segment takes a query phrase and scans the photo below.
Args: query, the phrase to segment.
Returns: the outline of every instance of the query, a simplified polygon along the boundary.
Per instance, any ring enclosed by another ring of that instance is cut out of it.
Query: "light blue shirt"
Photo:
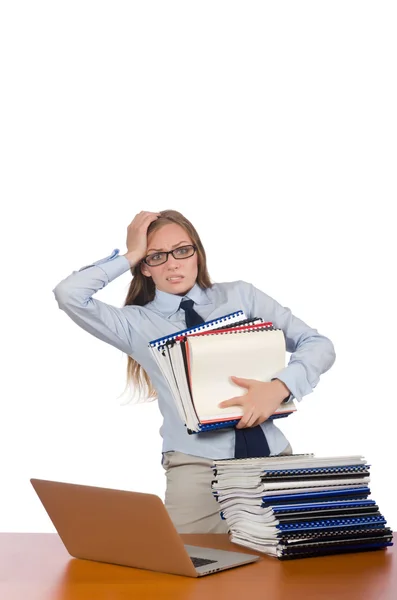
[[[160,433],[163,439],[163,451],[178,451],[188,454],[214,459],[233,458],[234,454],[235,434],[233,429],[227,429],[197,434],[189,434],[179,416],[170,390],[148,348],[148,341],[174,333],[186,327],[184,310],[179,308],[182,296],[157,290],[154,300],[143,306],[131,305],[119,308],[93,298],[96,293],[116,278],[129,270],[130,265],[126,257],[119,255],[119,250],[114,250],[110,256],[73,272],[58,284],[53,291],[59,306],[75,323],[97,338],[114,346],[140,363],[149,376],[158,396],[158,405],[163,417]],[[291,353],[289,364],[276,375],[290,390],[297,400],[312,392],[319,381],[320,375],[328,370],[334,362],[335,354],[332,342],[299,319],[269,296],[249,283],[242,281],[214,283],[211,288],[203,290],[196,284],[184,297],[194,300],[194,308],[204,320],[214,319],[238,310],[243,310],[247,317],[262,317],[284,331],[287,352]],[[289,443],[273,421],[265,421],[262,425],[272,454],[280,454]]]

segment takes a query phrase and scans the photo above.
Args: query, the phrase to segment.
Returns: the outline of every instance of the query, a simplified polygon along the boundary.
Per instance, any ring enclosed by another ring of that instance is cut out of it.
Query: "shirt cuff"
[[[307,395],[313,391],[312,387],[308,382],[305,368],[297,362],[291,363],[285,368],[278,373],[274,375],[274,378],[282,381],[288,388],[291,392],[291,396],[287,400],[295,398],[299,401],[301,401],[303,396]]]
[[[106,275],[108,279],[108,282],[110,282],[116,278],[129,270],[131,266],[128,260],[125,256],[119,254],[119,250],[115,249],[108,257],[101,259],[83,267],[78,271],[82,271],[92,267],[99,267]]]

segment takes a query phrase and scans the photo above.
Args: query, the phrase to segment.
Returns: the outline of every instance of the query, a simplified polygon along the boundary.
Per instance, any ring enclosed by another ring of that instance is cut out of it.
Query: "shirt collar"
[[[211,303],[208,297],[206,290],[201,288],[197,283],[183,296],[173,294],[156,289],[155,299],[149,304],[168,318],[178,311],[182,300],[188,298],[192,300],[197,305],[207,305]]]

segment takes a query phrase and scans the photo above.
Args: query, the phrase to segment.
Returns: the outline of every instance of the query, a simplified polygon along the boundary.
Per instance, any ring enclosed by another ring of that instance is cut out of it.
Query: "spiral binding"
[[[296,543],[303,539],[308,541],[312,540],[343,537],[347,539],[357,535],[362,536],[373,536],[380,537],[392,533],[391,529],[387,527],[378,527],[378,528],[362,526],[358,528],[342,529],[337,529],[332,531],[326,530],[292,532],[287,534],[282,534],[280,540],[283,544],[287,544],[293,547]]]
[[[281,552],[280,559],[296,558],[308,556],[318,556],[326,554],[331,554],[369,550],[376,549],[380,549],[393,545],[392,539],[393,535],[391,530],[387,528],[383,530],[368,532],[368,534],[361,538],[361,532],[357,532],[358,539],[350,535],[350,531],[347,537],[340,539],[317,539],[314,541],[304,539],[301,543],[289,545],[287,540],[280,541],[278,548]]]
[[[319,492],[311,492],[292,494],[279,494],[272,496],[264,496],[262,499],[262,506],[271,506],[273,502],[281,501],[285,503],[287,501],[292,501],[296,499],[303,500],[308,502],[312,499],[317,498],[321,498],[354,495],[362,498],[364,496],[370,494],[370,488],[366,487],[362,487],[358,488],[352,488],[340,490],[330,490]]]
[[[221,323],[225,323],[236,317],[244,315],[243,310],[239,310],[219,318],[208,321],[196,327],[186,329],[179,331],[174,334],[161,337],[156,339],[149,342],[149,347],[155,347],[162,346],[166,342],[174,339],[177,337],[182,336],[188,333],[196,333],[204,331],[215,324]]]
[[[318,474],[349,473],[358,473],[369,470],[370,465],[364,464],[362,465],[334,466],[332,467],[312,467],[297,469],[270,469],[266,468],[262,473],[262,476],[269,478],[290,475],[303,475]]]
[[[281,329],[273,326],[268,326],[249,326],[245,329],[238,329],[235,331],[224,331],[221,329],[212,330],[207,333],[207,336],[216,335],[229,335],[246,333],[250,333],[260,331],[281,331]],[[232,326],[234,329],[234,324]]]
[[[310,506],[309,505],[306,509],[302,509],[296,510],[293,511],[294,512],[299,513],[302,517],[306,514],[309,514],[308,515],[312,512],[316,510],[316,509]],[[283,515],[281,516],[278,515],[278,511],[273,510],[272,511],[275,518],[277,519],[281,519],[285,516],[288,516],[288,512],[293,512],[292,511],[289,511],[282,511]],[[354,508],[358,509],[363,508],[367,508],[367,506],[361,506],[356,503],[352,503],[349,507],[345,506],[341,507],[341,509]],[[220,512],[221,517],[223,520],[227,520],[224,514],[225,510]],[[286,513],[285,515],[284,512]]]
[[[255,325],[253,324],[259,325],[262,323],[266,326],[272,326],[274,325],[269,323],[271,322],[264,322],[264,320],[260,317],[252,317],[254,318],[249,318],[229,324],[218,327],[215,331],[218,331],[226,329],[233,327],[250,326]],[[259,323],[255,323],[255,321],[259,321]]]
[[[234,419],[236,420],[220,421],[214,423],[202,424],[198,424],[199,429],[195,430],[187,429],[188,434],[194,434],[220,429],[226,428],[230,428],[234,427],[239,423],[240,419]],[[272,415],[267,419],[271,420],[288,417],[290,413],[282,413],[278,414]]]
[[[205,424],[198,424],[199,430],[192,430],[188,428],[187,431],[190,434],[195,434],[208,431],[225,428],[231,428],[238,424],[239,419],[232,420]]]
[[[360,508],[370,508],[376,506],[375,500],[361,500],[353,499],[344,501],[334,502],[330,501],[319,503],[310,504],[306,506],[304,504],[281,506],[273,506],[271,507],[273,515],[278,519],[278,513],[283,513],[286,517],[289,512],[298,512],[303,515],[320,509],[328,510],[326,509]],[[226,520],[224,516],[222,518]],[[223,510],[221,514],[223,515]]]
[[[356,526],[360,525],[375,526],[381,525],[386,523],[385,518],[381,515],[377,516],[348,518],[332,519],[327,519],[319,521],[307,521],[300,523],[286,523],[277,525],[276,528],[283,532],[292,531],[298,531],[308,529],[315,529],[334,528]]]
[[[259,331],[281,331],[280,329],[273,326],[261,326],[251,327],[247,326],[247,329],[238,329],[235,331],[223,331],[220,329],[212,329],[206,333],[206,336],[210,336],[229,335],[238,334],[251,333]],[[159,351],[162,352],[165,346],[172,347],[176,344],[180,343],[183,344],[187,342],[190,337],[182,332],[175,338],[169,339],[157,346],[156,346]],[[236,323],[232,323],[231,327],[235,327]],[[225,329],[229,329],[229,326],[226,326]],[[201,331],[196,333],[202,333]]]
[[[302,551],[291,551],[288,547],[287,551],[282,550],[282,554],[278,556],[278,559],[282,561],[287,560],[292,560],[298,558],[304,558],[345,553],[352,553],[369,551],[374,550],[382,550],[388,546],[392,546],[394,544],[389,540],[383,542],[363,543],[356,542],[352,544],[344,541],[340,540],[337,546],[330,546],[326,548],[319,547],[309,550],[305,550],[305,546],[302,546]]]
[[[351,499],[347,500],[318,502],[307,505],[299,503],[300,504],[283,506],[281,505],[272,507],[272,511],[276,517],[278,513],[301,512],[309,512],[317,510],[325,509],[361,508],[372,507],[376,505],[375,500],[364,500]]]

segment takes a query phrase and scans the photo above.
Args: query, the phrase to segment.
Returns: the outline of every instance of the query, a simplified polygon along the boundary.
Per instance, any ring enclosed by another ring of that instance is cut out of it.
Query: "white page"
[[[180,396],[186,415],[186,424],[189,429],[193,430],[197,429],[197,422],[198,420],[194,410],[194,407],[192,403],[189,389],[185,374],[185,369],[181,346],[181,342],[177,342],[171,347],[169,347],[169,353],[175,376],[178,386]]]
[[[186,413],[179,392],[176,380],[173,372],[172,367],[168,359],[168,352],[165,347],[161,350],[157,347],[150,347],[149,350],[151,353],[159,368],[167,382],[171,391],[180,417],[183,422],[186,422]],[[161,353],[164,352],[165,356]]]
[[[193,401],[198,415],[201,421],[218,420],[233,417],[240,417],[243,411],[239,406],[220,409],[218,403],[236,396],[241,396],[247,393],[245,389],[233,383],[230,379],[231,375],[263,381],[270,381],[272,377],[285,367],[285,341],[283,332],[279,330],[269,330],[190,337],[188,341],[190,354],[190,367]]]

